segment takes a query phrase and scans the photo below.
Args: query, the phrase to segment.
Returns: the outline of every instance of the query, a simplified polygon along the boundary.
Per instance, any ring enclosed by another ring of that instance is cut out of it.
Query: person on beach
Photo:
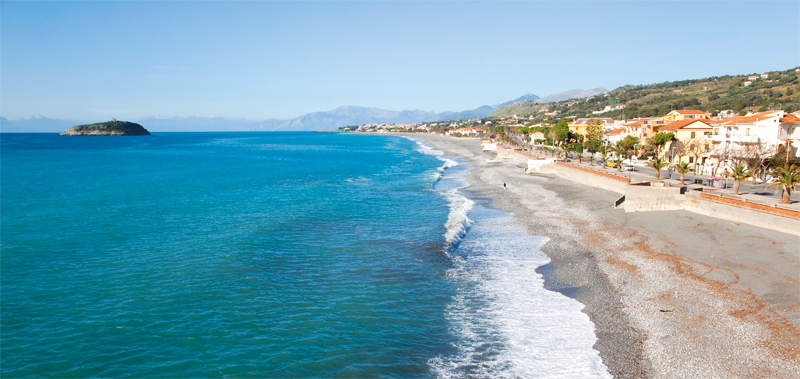
[[[502,184],[504,185],[504,190],[506,190],[507,189],[506,184],[507,183]]]

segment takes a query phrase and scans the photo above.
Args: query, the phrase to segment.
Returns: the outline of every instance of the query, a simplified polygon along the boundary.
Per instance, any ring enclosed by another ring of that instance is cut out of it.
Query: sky
[[[528,92],[543,96],[572,89],[613,88],[625,85],[786,70],[800,65],[800,1],[761,2],[557,1],[446,1],[357,1],[293,2],[137,1],[41,2],[1,0],[0,5],[0,116],[12,119],[35,116],[88,121],[176,116],[214,116],[257,120],[294,118],[306,113],[353,105],[394,110],[461,111],[511,100]]]

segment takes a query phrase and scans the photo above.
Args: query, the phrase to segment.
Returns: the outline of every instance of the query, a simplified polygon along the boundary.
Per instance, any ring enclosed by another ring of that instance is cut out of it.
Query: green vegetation
[[[800,97],[798,73],[793,69],[777,72],[770,72],[767,79],[760,78],[745,86],[749,75],[725,76],[641,85],[628,85],[612,90],[605,94],[582,99],[574,99],[551,103],[539,104],[531,102],[516,103],[497,109],[489,118],[496,118],[514,114],[524,117],[535,116],[531,121],[536,123],[552,118],[545,115],[545,110],[558,112],[569,117],[610,117],[620,119],[662,116],[675,109],[696,109],[708,111],[715,115],[720,111],[729,109],[737,112],[750,110],[765,111],[772,109],[782,109],[788,112],[793,112],[800,109]],[[591,113],[614,105],[624,105],[623,109],[615,110],[596,115]]]
[[[739,195],[740,182],[745,179],[752,176],[751,172],[747,170],[746,166],[743,164],[736,164],[733,168],[730,175],[734,180],[734,185],[733,192],[735,195]]]
[[[781,204],[790,204],[790,197],[792,190],[800,184],[800,166],[792,165],[787,169],[779,166],[774,172],[775,181],[767,186],[766,188],[776,188],[776,191],[782,188],[783,192],[781,202]]]
[[[690,167],[689,163],[685,162],[681,162],[683,163],[680,163],[675,166],[677,171],[680,173],[681,177],[681,185],[685,184],[685,174],[689,172],[690,171]]]
[[[652,159],[647,163],[647,167],[653,168],[655,171],[655,179],[657,182],[660,178],[660,170],[667,166],[667,161],[661,158],[657,157]]]

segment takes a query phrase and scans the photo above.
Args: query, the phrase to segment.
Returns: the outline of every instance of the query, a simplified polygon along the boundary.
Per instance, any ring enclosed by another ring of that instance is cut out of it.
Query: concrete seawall
[[[688,191],[684,196],[684,210],[708,216],[766,228],[800,236],[800,212],[775,207],[772,211],[763,208],[771,208],[762,204],[748,203],[740,200],[710,195],[697,191]]]
[[[553,172],[559,177],[585,185],[618,193],[625,196],[622,205],[626,212],[639,212],[683,209],[695,213],[739,223],[747,224],[800,236],[800,212],[793,210],[730,198],[712,195],[697,191],[687,191],[685,187],[652,187],[647,182],[629,184],[627,178],[609,173],[594,170],[561,162],[550,163],[549,160],[529,160],[527,172]],[[508,149],[498,149],[506,151],[507,159],[515,159],[511,155],[523,156],[518,152]]]
[[[555,167],[555,173],[560,177],[589,186],[603,189],[622,194],[626,193],[628,185],[628,180],[617,176],[567,164],[562,162],[556,162]]]

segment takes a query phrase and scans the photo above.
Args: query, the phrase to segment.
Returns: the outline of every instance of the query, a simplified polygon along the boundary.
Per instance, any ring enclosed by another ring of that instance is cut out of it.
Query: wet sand
[[[521,163],[494,160],[495,152],[481,152],[480,140],[451,138],[430,134],[408,134],[450,155],[464,159],[471,165],[468,192],[491,199],[493,206],[515,215],[515,222],[527,229],[529,234],[551,238],[543,250],[553,261],[536,271],[545,276],[548,288],[573,297],[585,305],[584,311],[594,322],[598,339],[595,347],[615,378],[785,378],[800,377],[800,237],[704,216],[686,211],[666,211],[627,213],[612,206],[619,194],[578,184],[551,174],[526,174]]]

